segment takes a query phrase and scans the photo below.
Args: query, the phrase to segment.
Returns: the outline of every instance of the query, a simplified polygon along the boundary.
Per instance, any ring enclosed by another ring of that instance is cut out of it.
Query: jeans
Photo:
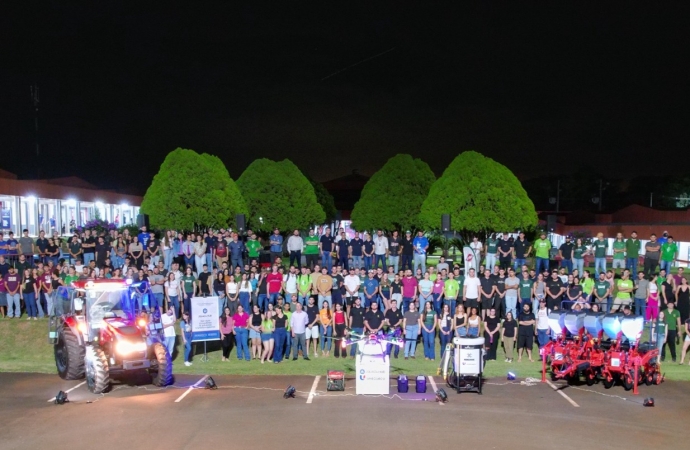
[[[180,310],[179,297],[177,296],[169,296],[169,304],[168,306],[172,305],[174,308],[176,318],[177,317],[179,317]]]
[[[287,332],[285,328],[276,328],[274,332],[275,347],[273,357],[274,362],[281,362],[283,359],[285,349],[284,348],[286,342],[287,336]]]
[[[549,341],[549,337],[547,333],[548,329],[537,329],[537,340],[540,348],[544,347],[548,342]]]
[[[364,305],[367,309],[372,305],[370,304],[375,303],[379,304],[380,303],[379,300],[378,295],[374,295],[370,298],[367,298],[365,294],[365,298]]]
[[[172,249],[165,249],[164,251],[163,249],[164,268],[166,271],[170,271],[171,266],[173,257],[172,254]]]
[[[183,303],[184,311],[190,312],[191,315],[191,301],[192,293],[188,293],[184,292],[183,295]]]
[[[339,256],[338,257],[338,265],[342,267],[344,271],[345,270],[349,270],[349,260],[348,255],[341,255]]]
[[[224,312],[224,308],[226,304],[226,301],[225,294],[220,292],[215,293],[218,297],[218,309],[220,313]]]
[[[385,271],[387,266],[386,265],[386,255],[384,254],[376,254],[375,257],[374,268],[378,267],[380,261],[382,269]]]
[[[290,251],[289,260],[289,265],[297,267],[298,269],[301,268],[301,252],[302,251],[299,250],[295,251]]]
[[[516,273],[521,273],[521,267],[526,264],[526,259],[522,258],[516,258],[513,263],[513,267]],[[491,267],[489,270],[493,270]],[[486,267],[489,268],[488,264]]]
[[[365,256],[363,257],[364,267],[367,272],[372,268],[372,261],[373,257],[371,256]]]
[[[672,261],[667,261],[661,260],[660,263],[660,270],[666,270],[667,275],[669,273],[670,273],[672,266]]]
[[[442,302],[440,296],[440,294],[432,294],[433,300],[433,308],[436,313],[440,315],[442,310]],[[454,308],[449,311],[454,312]]]
[[[270,293],[268,296],[269,302],[274,306],[276,305],[277,301],[277,299],[280,294],[281,293],[278,292],[274,293]]]
[[[649,276],[652,273],[656,271],[656,266],[658,265],[659,261],[658,259],[654,259],[646,257],[644,259],[644,272],[645,276]]]
[[[329,309],[332,309],[332,296],[330,295],[323,295],[319,294],[318,297],[318,305],[319,309],[323,309],[323,302],[327,302],[329,306]]]
[[[36,301],[34,293],[25,293],[23,295],[27,313],[29,317],[37,317],[38,310],[37,309]]]
[[[241,255],[234,255],[232,256],[231,257],[231,263],[230,267],[233,271],[235,267],[240,267],[241,271],[244,271],[243,262]]]
[[[247,361],[251,360],[250,351],[248,345],[248,330],[245,328],[239,328],[235,327],[235,335],[237,350],[237,356],[239,361],[243,358]]]
[[[193,270],[194,262],[194,256],[189,256],[191,257],[184,256],[184,260],[185,270],[187,266],[188,267],[192,267]]]
[[[414,259],[413,272],[416,273],[417,267],[420,266],[422,270],[423,275],[426,271],[426,254],[419,254],[415,253],[414,255]]]
[[[443,305],[448,304],[449,306],[449,311],[451,311],[451,313],[454,313],[456,307],[457,301],[457,299],[455,298],[444,298],[443,301]],[[440,314],[440,310],[439,313],[437,314]],[[442,312],[442,307],[441,310]]]
[[[175,336],[171,336],[169,337],[165,337],[164,342],[165,347],[172,359],[173,354],[175,347],[176,338]]]
[[[435,357],[435,350],[434,345],[435,331],[433,328],[430,332],[422,328],[422,334],[424,350],[424,354],[425,358],[434,359]]]
[[[493,267],[495,267],[496,263],[496,254],[494,253],[487,253],[486,256],[486,265],[485,267],[491,271],[493,271]]]
[[[353,268],[362,268],[363,264],[361,255],[355,256],[353,254],[352,258],[353,262]]]
[[[561,267],[565,268],[566,269],[568,274],[572,274],[573,270],[573,261],[570,259],[563,259],[561,262]],[[581,273],[580,276],[582,276]]]
[[[397,273],[399,268],[399,264],[400,258],[399,256],[389,256],[389,265],[393,266],[394,268],[394,272]]]
[[[298,302],[302,304],[304,306],[306,306],[310,297],[310,295],[311,294],[307,293],[304,295],[299,294],[298,297]]]
[[[584,267],[584,259],[582,258],[576,259],[578,258],[573,258],[574,269],[577,269],[580,277],[581,278],[583,277]]]
[[[416,349],[416,340],[418,335],[419,329],[419,325],[407,325],[405,331],[405,336],[404,355],[406,358],[410,356],[414,356]]]
[[[19,318],[21,317],[20,294],[19,293],[11,294],[9,292],[6,294],[7,304],[7,317],[10,318],[16,317]],[[13,313],[13,305],[14,307],[14,316]]]
[[[450,328],[442,328],[442,332],[439,332],[440,338],[441,349],[441,353],[445,352],[446,345],[450,344],[452,337],[452,330],[448,329]],[[447,331],[451,330],[449,334],[444,334],[443,332],[449,332]]]
[[[630,270],[631,272],[631,276],[633,276],[637,274],[637,270],[638,258],[626,258],[626,268]]]
[[[54,310],[54,300],[55,292],[50,292],[52,293],[45,293],[43,294],[46,301],[46,315],[49,317],[54,316],[55,311]]]
[[[537,257],[536,260],[536,272],[537,274],[541,273],[545,270],[549,270],[549,260],[550,259],[546,258]],[[543,269],[541,269],[542,267],[543,265]]]
[[[94,257],[95,253],[85,253],[81,256],[83,256],[83,264],[84,266],[88,266],[90,262],[90,261],[94,260]]]
[[[149,296],[150,302],[149,306],[149,310],[157,310],[158,306],[162,306],[164,303],[164,294],[162,293],[154,293],[150,295]]]
[[[330,353],[331,347],[332,335],[333,327],[330,325],[326,326],[321,326],[321,328],[320,333],[322,337],[321,342],[321,350],[323,351],[325,346],[327,347],[327,351],[329,351]]]
[[[353,357],[355,356],[357,347],[358,345],[359,344],[355,343],[350,345],[350,356]],[[363,328],[357,328],[353,327],[352,330],[355,334],[356,333],[360,335],[363,334]]]
[[[408,255],[404,254],[402,256],[402,260],[401,269],[405,270],[406,269],[412,270],[412,255]]]
[[[599,273],[604,272],[605,274],[606,270],[606,259],[605,257],[603,258],[595,258],[595,274],[598,278]]]
[[[242,306],[245,312],[246,311],[250,311],[250,293],[248,292],[239,292],[239,302]]]
[[[412,303],[413,303],[414,299],[409,297],[403,297],[402,307],[402,311],[403,313],[409,310],[409,304]]]
[[[268,301],[268,296],[265,294],[259,294],[257,298],[257,304],[260,310],[260,311],[264,311],[267,309]]]
[[[331,253],[326,251],[322,251],[321,254],[322,269],[323,267],[327,268],[327,269],[330,274],[332,267],[332,257]]]
[[[635,315],[640,316],[644,316],[646,312],[646,299],[642,298],[639,298],[635,297],[634,300],[634,305]]]
[[[187,362],[191,362],[192,346],[191,333],[187,334],[188,333],[185,333],[185,337],[184,356],[184,361]]]
[[[513,317],[518,317],[517,312],[517,297],[508,297],[506,294],[505,301],[506,313],[511,312]]]
[[[307,353],[305,333],[295,333],[292,339],[292,343],[293,359],[296,359],[298,357],[298,353],[300,348],[302,349],[304,358],[307,358],[308,353]]]

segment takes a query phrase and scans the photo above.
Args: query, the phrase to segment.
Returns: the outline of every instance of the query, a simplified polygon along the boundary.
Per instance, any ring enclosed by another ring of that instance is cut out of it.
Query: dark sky
[[[41,167],[45,176],[77,175],[108,188],[124,183],[144,191],[167,152],[179,146],[219,155],[235,179],[255,157],[289,158],[321,182],[356,170],[369,175],[394,154],[405,151],[428,162],[437,175],[462,150],[475,149],[503,163],[525,179],[599,159],[592,165],[625,177],[650,170],[644,160],[660,161],[661,155],[676,153],[674,168],[690,164],[688,148],[688,51],[690,10],[680,2],[636,8],[637,2],[545,2],[538,6],[485,2],[466,8],[434,6],[426,2],[235,2],[176,2],[155,6],[140,1],[127,8],[114,1],[88,2],[89,7],[58,1],[22,4],[21,9],[0,12],[0,151],[3,156],[0,166],[24,177],[35,176],[33,113],[28,87],[36,81],[40,88]],[[323,80],[330,74],[389,49],[394,49]]]

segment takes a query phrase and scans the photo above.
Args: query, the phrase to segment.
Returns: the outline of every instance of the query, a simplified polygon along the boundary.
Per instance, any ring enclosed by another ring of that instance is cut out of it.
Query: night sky
[[[673,155],[672,169],[689,166],[688,7],[680,2],[636,8],[637,3],[545,2],[536,8],[517,1],[507,6],[485,1],[465,9],[432,6],[426,2],[237,2],[186,2],[155,6],[139,1],[129,9],[114,1],[93,2],[78,7],[59,1],[23,4],[0,14],[0,143],[1,167],[25,178],[37,177],[30,84],[36,82],[40,88],[41,176],[48,177],[76,175],[103,187],[129,186],[143,193],[167,153],[178,146],[219,155],[235,179],[254,158],[291,159],[317,180],[324,181],[350,173],[354,169],[369,175],[399,151],[423,158],[438,175],[461,150],[474,149],[507,165],[522,179],[571,170],[574,165],[591,164],[593,169],[623,177],[649,172],[651,160],[663,171],[663,155]]]

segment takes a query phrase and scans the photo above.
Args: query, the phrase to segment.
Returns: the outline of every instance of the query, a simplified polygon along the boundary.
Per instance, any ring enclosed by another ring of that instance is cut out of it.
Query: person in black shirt
[[[520,232],[518,239],[514,241],[513,246],[514,264],[513,266],[515,271],[518,272],[521,266],[526,264],[526,259],[531,250],[531,246],[530,242],[526,240],[524,232]]]
[[[565,287],[559,277],[557,272],[553,271],[551,278],[546,281],[546,286],[547,290],[546,292],[547,308],[551,310],[559,310],[561,305],[561,300],[563,295],[565,291]]]
[[[198,280],[200,285],[200,292],[202,296],[210,296],[211,292],[210,291],[209,278],[211,277],[211,273],[208,272],[208,266],[204,263],[202,272],[200,272],[198,276]]]
[[[513,353],[516,333],[517,323],[513,317],[512,312],[507,312],[506,317],[502,325],[501,334],[501,339],[503,343],[504,350],[506,357],[505,362],[511,363],[513,360]]]
[[[85,230],[84,238],[83,236],[82,241],[82,247],[83,251],[84,265],[89,265],[90,261],[94,260],[95,248],[96,241],[95,237],[91,236],[90,230]]]
[[[486,268],[484,271],[484,277],[480,278],[481,288],[481,304],[483,309],[492,307],[494,298],[496,282],[491,276],[491,272]],[[498,307],[497,310],[501,310]]]
[[[363,334],[364,330],[364,319],[365,309],[361,305],[361,301],[360,297],[356,297],[354,304],[350,309],[349,314],[349,328],[355,333],[359,334]],[[356,350],[357,344],[352,344],[350,351],[350,357],[354,358]]]
[[[333,264],[332,259],[331,252],[333,251],[334,243],[335,242],[333,237],[330,233],[330,228],[326,228],[326,233],[320,237],[319,242],[319,249],[321,253],[322,265],[325,268],[330,272]]]
[[[349,242],[346,237],[345,232],[341,232],[341,239],[336,243],[337,247],[338,265],[342,266],[345,270],[349,270],[349,246],[350,248]]]
[[[496,360],[496,354],[499,340],[500,320],[496,313],[496,309],[490,308],[488,314],[484,321],[484,329],[485,347],[487,351],[486,356],[486,360]]]
[[[499,241],[498,248],[499,263],[501,268],[505,270],[511,266],[511,262],[513,250],[513,246],[511,242],[507,238],[507,234],[504,234],[502,239]]]
[[[390,300],[390,308],[386,311],[384,315],[385,319],[385,324],[390,330],[394,331],[401,328],[403,320],[403,316],[401,311],[397,307],[397,300]],[[398,358],[400,348],[397,344],[395,347],[394,357]],[[393,345],[388,344],[387,351],[387,355],[390,356]]]
[[[357,231],[354,238],[349,241],[349,252],[353,260],[353,267],[361,269],[362,267],[362,248],[363,242],[359,235]]]
[[[318,324],[319,316],[318,306],[315,303],[314,297],[309,297],[308,304],[305,310],[308,318],[308,323],[306,333],[306,348],[308,353],[310,345],[311,341],[314,347],[313,351],[314,356],[318,357],[319,326]]]
[[[42,231],[39,233],[39,237],[36,241],[36,246],[38,249],[39,257],[39,261],[43,263],[43,264],[47,264],[46,252],[48,245],[48,239],[44,237],[46,232]]]
[[[518,342],[517,346],[518,350],[518,362],[521,362],[523,351],[526,350],[530,362],[533,362],[532,355],[532,350],[534,338],[534,326],[536,321],[534,315],[531,311],[531,304],[525,303],[522,311],[519,317],[518,326]]]
[[[571,237],[566,235],[566,242],[559,247],[559,255],[561,259],[561,267],[565,268],[568,274],[572,274],[573,270],[572,254],[574,245],[571,241]]]
[[[98,237],[98,242],[95,247],[95,259],[97,268],[102,268],[105,264],[106,258],[110,257],[109,256],[109,247],[105,242],[103,237]]]
[[[402,271],[407,269],[412,270],[413,253],[414,251],[413,239],[410,231],[406,231],[406,236],[402,240],[400,244],[402,249],[401,252],[402,260],[401,267]]]
[[[372,302],[370,309],[364,316],[364,324],[367,331],[371,333],[377,333],[383,326],[384,320],[384,316],[382,312],[378,308],[378,303]]]

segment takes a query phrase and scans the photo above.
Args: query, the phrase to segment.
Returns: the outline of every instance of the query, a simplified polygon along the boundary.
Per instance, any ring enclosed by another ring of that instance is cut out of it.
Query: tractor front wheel
[[[156,361],[149,372],[152,378],[152,382],[155,386],[162,387],[168,386],[173,384],[172,359],[164,345],[158,342],[153,345],[153,351]]]
[[[109,365],[106,356],[102,349],[95,347],[91,345],[87,345],[85,351],[85,364],[86,380],[89,391],[95,394],[99,394],[107,392],[110,388],[111,382],[109,372]]]
[[[85,371],[84,362],[84,357],[85,351],[83,346],[79,345],[77,336],[68,328],[63,328],[58,334],[58,340],[54,348],[55,361],[58,373],[61,378],[67,380],[75,380],[84,378]]]

